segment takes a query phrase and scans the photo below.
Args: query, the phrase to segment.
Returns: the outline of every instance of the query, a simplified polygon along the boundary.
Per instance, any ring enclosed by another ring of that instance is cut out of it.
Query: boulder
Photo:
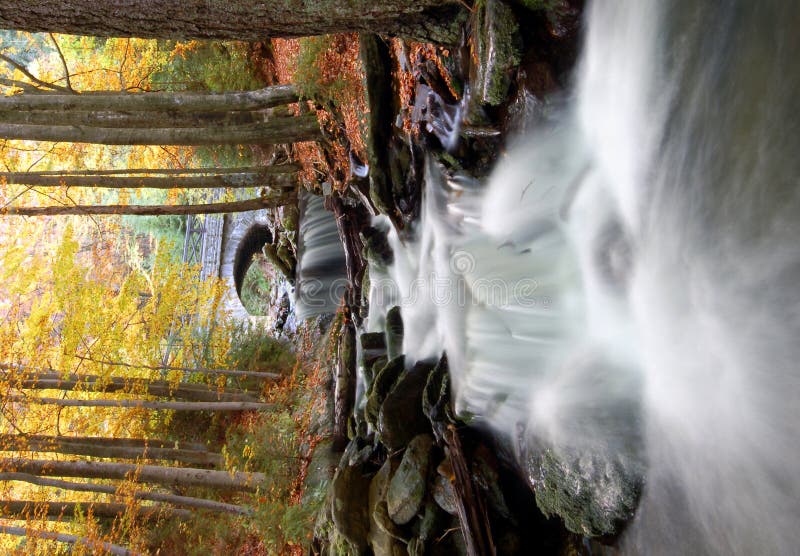
[[[393,306],[387,313],[385,327],[386,339],[387,355],[390,360],[402,355],[403,346],[404,328],[400,306]]]
[[[369,511],[370,527],[368,535],[368,542],[375,556],[393,556],[403,554],[405,551],[401,543],[397,538],[401,536],[397,525],[390,520],[386,506],[386,495],[392,475],[396,466],[392,459],[388,459],[372,479],[369,489]]]
[[[394,523],[401,525],[408,523],[420,510],[426,494],[428,474],[434,441],[430,435],[424,434],[416,437],[410,442],[396,471],[390,482],[386,498],[389,515]]]
[[[424,387],[433,368],[430,364],[419,362],[412,369],[403,371],[389,392],[380,408],[377,424],[377,430],[381,441],[390,452],[404,448],[417,435],[430,432],[430,424],[422,410],[422,400]]]
[[[378,417],[381,407],[387,395],[391,390],[400,375],[404,371],[405,363],[405,358],[401,356],[391,360],[376,372],[370,391],[368,393],[365,411],[367,423],[368,422],[377,428]]]
[[[333,523],[337,532],[349,543],[356,554],[362,554],[367,550],[369,529],[368,498],[371,477],[365,473],[362,465],[343,465],[337,472],[334,478],[332,486],[331,514]]]

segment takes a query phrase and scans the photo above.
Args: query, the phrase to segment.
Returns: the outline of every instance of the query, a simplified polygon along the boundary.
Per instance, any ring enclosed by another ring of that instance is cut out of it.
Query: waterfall
[[[800,122],[795,106],[800,94],[799,35],[800,4],[775,0],[728,2],[724,9],[691,0],[603,0],[591,5],[575,92],[564,108],[517,142],[484,186],[463,175],[448,175],[429,161],[422,217],[411,240],[390,232],[396,262],[384,272],[371,268],[371,328],[391,304],[401,304],[407,332],[403,342],[408,364],[447,352],[459,412],[485,422],[513,445],[544,510],[559,513],[571,529],[587,534],[605,534],[632,519],[619,544],[633,554],[792,554],[800,543],[800,366],[800,196]],[[556,482],[566,496],[546,498]]]
[[[339,235],[334,215],[324,208],[324,198],[302,191],[300,199],[300,227],[298,237],[298,259],[295,290],[296,316],[299,321],[322,314],[335,312],[340,304],[347,285],[344,250]]]

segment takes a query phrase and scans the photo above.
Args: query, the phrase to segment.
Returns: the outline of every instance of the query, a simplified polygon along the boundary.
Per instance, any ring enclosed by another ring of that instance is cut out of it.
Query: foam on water
[[[372,327],[378,326],[381,306],[401,303],[406,324],[405,349],[410,361],[448,353],[459,411],[476,415],[510,438],[523,433],[564,449],[613,454],[633,437],[642,439],[646,464],[645,489],[633,524],[621,544],[633,553],[793,554],[800,545],[800,367],[800,197],[800,120],[795,111],[800,92],[800,34],[793,28],[800,19],[800,3],[731,1],[723,11],[689,0],[607,0],[592,4],[576,93],[561,115],[540,126],[501,161],[486,190],[460,175],[443,178],[438,167],[430,162],[422,218],[413,242],[390,234],[396,263],[373,283]],[[376,294],[389,281],[394,289],[390,296]]]

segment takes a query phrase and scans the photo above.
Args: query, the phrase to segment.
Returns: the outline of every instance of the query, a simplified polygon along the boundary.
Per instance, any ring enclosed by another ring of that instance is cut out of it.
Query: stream
[[[404,326],[402,350],[407,370],[447,355],[456,413],[473,426],[490,430],[526,478],[544,514],[559,516],[572,533],[608,539],[623,552],[637,554],[794,554],[800,544],[800,403],[800,196],[800,120],[795,111],[800,92],[799,38],[800,4],[777,0],[728,2],[724,8],[692,0],[607,0],[587,6],[582,50],[570,92],[524,123],[525,134],[506,139],[510,146],[486,180],[444,166],[432,156],[426,157],[420,217],[401,233],[386,216],[373,217],[372,226],[386,233],[392,261],[369,262],[369,312],[360,331],[383,332],[389,309],[399,305]],[[460,130],[450,109],[435,128],[446,147]],[[364,369],[362,364],[357,408],[366,405]]]

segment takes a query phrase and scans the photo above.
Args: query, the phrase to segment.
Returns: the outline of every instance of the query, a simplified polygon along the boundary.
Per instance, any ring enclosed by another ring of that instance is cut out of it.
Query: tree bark
[[[281,374],[277,373],[258,371],[248,371],[224,369],[215,369],[169,366],[159,366],[140,364],[131,364],[118,361],[100,360],[89,357],[76,355],[78,359],[86,360],[105,365],[116,366],[128,368],[143,369],[162,371],[180,371],[186,373],[193,373],[213,375],[233,376],[247,378],[254,378],[268,380],[276,380],[281,378]],[[36,369],[23,365],[7,363],[0,363],[0,370],[13,371],[29,371],[40,372],[40,370]],[[50,369],[40,369],[48,373],[57,373],[57,371]]]
[[[54,519],[65,517],[74,517],[82,513],[86,513],[91,509],[95,517],[100,518],[112,519],[122,515],[131,509],[126,504],[114,503],[88,502],[43,502],[19,500],[0,501],[0,515],[8,519],[25,519],[29,517],[43,515],[49,518]],[[150,518],[155,518],[161,515],[167,515],[171,517],[189,518],[193,515],[190,510],[172,508],[159,505],[139,507],[136,512],[139,517]]]
[[[251,91],[215,93],[181,92],[159,92],[131,93],[103,91],[78,94],[21,94],[9,96],[0,96],[0,113],[51,110],[59,112],[75,111],[94,112],[140,112],[179,113],[249,111],[266,109],[297,102],[299,97],[293,85],[277,85]],[[9,6],[4,2],[0,8],[0,15]],[[0,28],[5,28],[2,24],[4,15],[0,16]],[[7,116],[0,116],[0,122]]]
[[[203,175],[157,176],[85,176],[68,173],[57,175],[39,175],[35,173],[17,172],[0,172],[0,183],[26,185],[31,186],[54,187],[63,185],[69,187],[98,187],[111,189],[126,188],[172,189],[233,188],[262,187],[290,187],[294,185],[289,176],[299,168],[293,164],[277,166],[265,166],[262,171]]]
[[[173,505],[218,512],[240,515],[252,515],[253,511],[251,508],[200,498],[145,491],[135,491],[130,495],[137,500],[145,500],[166,503]],[[0,473],[0,481],[18,481],[25,482],[39,486],[44,486],[80,492],[92,492],[113,495],[120,495],[116,486],[93,483],[80,483],[55,479],[49,479],[25,473],[7,472],[9,473]]]
[[[178,3],[161,0],[117,0],[113,2],[97,2],[93,0],[39,0],[33,3],[28,0],[5,0],[0,6],[0,28],[99,36],[164,38],[169,39],[225,39],[249,41],[262,40],[266,37],[293,37],[346,32],[372,32],[389,35],[405,36],[425,41],[455,44],[459,38],[458,23],[465,18],[466,10],[455,0],[383,0],[379,2],[372,0],[319,0],[299,3],[291,0],[274,0],[270,2],[188,0]]]
[[[230,213],[280,207],[294,201],[294,195],[283,195],[272,197],[267,197],[238,201],[191,205],[87,205],[32,207],[10,207],[0,208],[0,215],[40,216],[83,215],[172,215]]]
[[[110,543],[69,534],[49,532],[51,531],[34,530],[28,527],[20,527],[5,525],[0,525],[0,533],[17,536],[28,537],[32,537],[55,541],[68,544],[85,546],[97,553],[104,551],[115,556],[137,556],[134,552],[122,546]]]
[[[120,392],[136,393],[196,402],[237,401],[258,402],[258,398],[242,390],[229,388],[220,389],[206,384],[180,383],[175,384],[164,380],[149,380],[140,378],[102,377],[91,375],[62,374],[47,372],[27,376],[22,376],[18,379],[11,379],[10,383],[12,387],[20,389],[48,389],[68,391],[76,390],[107,393]]]
[[[293,172],[301,169],[298,164],[291,163],[282,165],[266,166],[236,167],[216,168],[212,167],[196,168],[131,168],[91,170],[57,170],[26,172],[13,172],[2,175],[41,176],[78,176],[82,177],[95,176],[121,176],[125,175],[132,176],[141,175],[145,176],[156,175],[176,176],[246,174],[263,172],[266,168],[277,168],[266,171],[280,173],[279,167],[287,167],[286,172]]]
[[[137,446],[115,445],[107,442],[99,443],[93,438],[34,435],[24,436],[20,435],[2,434],[0,438],[0,448],[4,451],[28,451],[40,453],[55,453],[102,458],[118,459],[179,461],[184,464],[200,466],[215,466],[224,464],[224,459],[221,454],[211,452],[145,445]]]
[[[79,444],[91,444],[109,446],[121,446],[137,448],[144,448],[146,447],[167,449],[171,448],[197,452],[206,452],[206,446],[198,442],[191,442],[175,441],[163,439],[148,439],[128,438],[106,437],[94,437],[66,436],[52,437],[44,435],[29,435],[25,438],[36,438],[40,439],[57,438]],[[14,438],[20,438],[16,435],[8,435]]]
[[[135,478],[138,482],[159,484],[169,486],[196,486],[225,489],[237,491],[253,491],[265,482],[266,476],[262,473],[231,472],[193,468],[186,468],[131,464],[114,462],[37,460],[24,458],[0,458],[0,469],[46,477],[77,477],[89,479],[94,478],[124,480]]]
[[[264,410],[272,408],[272,404],[257,402],[190,402],[168,401],[155,401],[136,399],[92,399],[82,400],[28,396],[10,396],[6,398],[9,402],[42,405],[52,405],[60,407],[99,407],[122,408],[137,408],[157,410],[192,411],[235,411]]]
[[[49,125],[57,121],[60,125],[114,128],[137,128],[160,127],[193,128],[206,127],[241,126],[265,122],[272,114],[243,111],[233,112],[175,112],[171,111],[153,112],[108,111],[96,112],[69,110],[31,110],[29,111],[0,111],[0,121],[8,124]],[[290,115],[286,112],[282,116]]]
[[[193,128],[116,128],[60,125],[57,119],[50,125],[29,125],[0,123],[0,137],[8,139],[99,144],[110,145],[187,145],[191,146],[235,144],[275,144],[320,140],[322,136],[315,114],[311,113],[302,116],[273,118],[263,123],[241,126]]]

